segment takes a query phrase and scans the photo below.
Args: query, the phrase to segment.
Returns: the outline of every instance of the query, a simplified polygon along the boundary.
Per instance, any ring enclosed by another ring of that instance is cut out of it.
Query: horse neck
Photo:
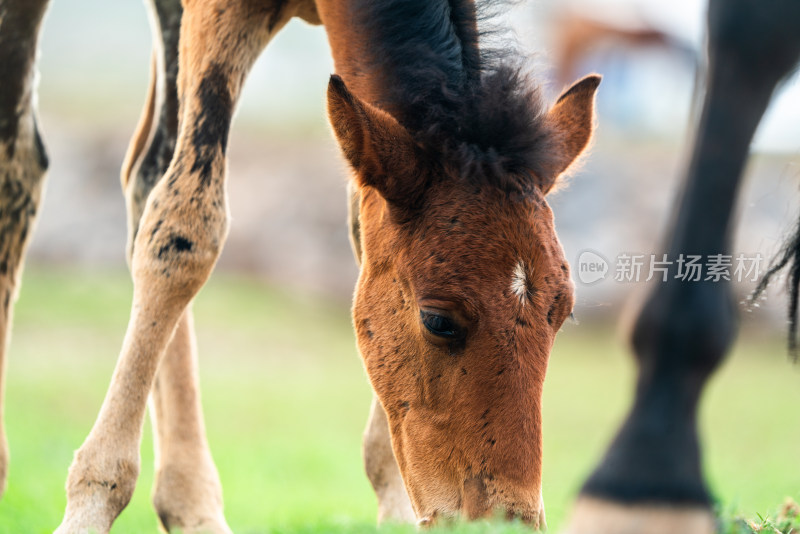
[[[317,0],[318,13],[326,28],[337,72],[344,80],[349,90],[362,100],[377,106],[396,118],[405,126],[413,129],[422,128],[423,124],[416,124],[421,115],[417,96],[424,94],[428,100],[445,100],[445,93],[461,93],[468,80],[475,80],[480,71],[480,60],[475,5],[472,0]]]
[[[385,99],[381,93],[380,84],[374,73],[369,73],[364,67],[364,55],[369,46],[363,35],[353,26],[348,1],[336,0],[317,0],[317,9],[326,30],[335,66],[335,72],[343,78],[349,90],[363,100],[371,104],[379,106]]]

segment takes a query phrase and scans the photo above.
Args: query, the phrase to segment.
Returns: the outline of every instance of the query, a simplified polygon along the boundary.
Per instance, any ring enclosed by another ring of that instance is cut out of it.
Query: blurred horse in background
[[[607,15],[600,17],[593,17],[594,13],[589,13],[573,8],[568,8],[559,12],[555,18],[553,32],[554,39],[552,63],[555,69],[554,77],[557,87],[566,84],[588,56],[600,50],[607,49],[611,55],[618,49],[632,50],[654,48],[662,49],[679,57],[690,58],[691,62],[695,62],[695,53],[690,44],[654,24],[644,20],[633,23],[629,21],[618,21]]]
[[[666,281],[658,284],[646,300],[633,329],[632,342],[639,370],[633,407],[603,459],[583,487],[567,531],[572,534],[710,533],[716,530],[711,498],[702,474],[699,441],[696,427],[698,402],[706,382],[721,363],[734,338],[738,325],[736,300],[729,280],[680,281],[677,262],[672,262]],[[708,12],[708,62],[707,83],[690,162],[665,243],[665,253],[673,260],[681,255],[730,255],[734,208],[752,137],[778,83],[790,73],[800,58],[800,3],[790,0],[765,3],[754,0],[711,0]],[[764,290],[771,277],[788,265],[790,273],[790,348],[796,349],[798,290],[800,283],[800,234],[795,233],[757,288],[755,296]]]

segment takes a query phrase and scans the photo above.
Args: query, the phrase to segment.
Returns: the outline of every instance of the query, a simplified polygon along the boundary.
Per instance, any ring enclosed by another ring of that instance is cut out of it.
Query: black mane
[[[381,99],[374,103],[390,113],[411,132],[424,150],[435,153],[449,165],[456,166],[461,174],[475,180],[489,181],[504,189],[526,193],[536,184],[536,178],[543,179],[549,139],[538,89],[523,72],[521,53],[507,40],[491,48],[480,42],[487,32],[483,27],[497,10],[498,1],[436,0],[361,0],[353,3],[357,27],[363,29],[369,49],[362,52],[370,74],[381,89]]]

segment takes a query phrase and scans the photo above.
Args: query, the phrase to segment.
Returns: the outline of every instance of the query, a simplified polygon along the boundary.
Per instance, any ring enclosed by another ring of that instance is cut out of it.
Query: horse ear
[[[596,91],[602,78],[597,74],[587,76],[576,82],[559,97],[557,101],[547,114],[547,120],[552,132],[554,144],[553,151],[554,157],[546,169],[547,173],[545,194],[550,191],[557,181],[559,176],[565,172],[578,158],[588,145],[594,129],[594,103]]]
[[[349,91],[341,77],[332,75],[328,87],[328,115],[336,137],[345,157],[356,172],[359,186],[373,186],[388,200],[398,204],[411,202],[419,192],[419,173],[415,171],[418,160],[415,143],[409,132],[389,114],[361,100]]]

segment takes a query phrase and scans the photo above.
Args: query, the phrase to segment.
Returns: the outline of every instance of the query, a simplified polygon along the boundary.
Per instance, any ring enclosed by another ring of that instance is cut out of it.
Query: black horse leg
[[[632,340],[638,367],[637,389],[632,409],[602,461],[584,485],[568,532],[577,533],[711,532],[715,529],[710,496],[702,475],[696,419],[698,401],[707,380],[722,361],[737,331],[736,305],[730,282],[704,280],[692,282],[678,280],[676,262],[667,282],[661,283],[651,292],[635,324]],[[751,139],[777,84],[795,64],[800,56],[800,3],[792,0],[765,3],[758,0],[712,0],[709,9],[709,71],[708,84],[691,161],[667,242],[670,261],[686,255],[710,256],[730,253],[732,215]]]

